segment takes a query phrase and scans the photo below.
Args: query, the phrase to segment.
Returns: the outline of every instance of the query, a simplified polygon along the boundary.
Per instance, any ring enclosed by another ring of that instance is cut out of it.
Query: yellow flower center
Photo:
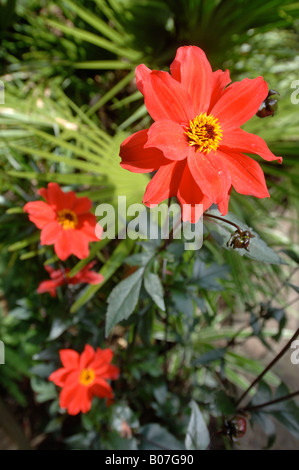
[[[207,113],[202,113],[189,122],[189,126],[185,132],[188,138],[189,146],[196,146],[196,152],[199,151],[208,154],[212,150],[216,151],[222,138],[222,130],[220,125],[218,119],[211,115],[207,115]]]
[[[78,219],[76,213],[68,209],[64,209],[60,211],[59,210],[57,219],[59,224],[62,225],[63,229],[67,230],[72,229],[74,229],[78,223]]]
[[[95,378],[95,373],[93,369],[83,369],[80,374],[80,376],[79,381],[81,385],[88,386],[92,384]]]

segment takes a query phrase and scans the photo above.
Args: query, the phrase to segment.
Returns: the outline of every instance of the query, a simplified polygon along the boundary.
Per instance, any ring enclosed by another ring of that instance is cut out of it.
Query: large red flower
[[[273,155],[262,138],[239,128],[255,114],[268,93],[268,86],[262,77],[247,79],[229,85],[230,81],[229,70],[213,72],[204,52],[196,46],[186,46],[178,49],[175,58],[170,67],[171,74],[161,71],[152,71],[143,64],[136,68],[137,87],[143,95],[148,112],[155,121],[149,129],[140,131],[128,137],[121,145],[120,154],[122,161],[122,167],[131,171],[143,173],[157,171],[146,188],[143,202],[148,206],[155,205],[172,196],[176,196],[183,208],[183,220],[197,221],[204,211],[215,202],[223,215],[227,214],[230,191],[233,186],[238,193],[256,196],[260,198],[269,197],[262,169],[256,161],[243,153],[256,154],[268,161],[282,159]],[[194,204],[203,204],[203,210],[194,214]],[[185,204],[191,205],[193,208],[190,214],[183,206]]]
[[[95,234],[96,218],[90,211],[92,204],[91,200],[87,197],[77,197],[74,191],[63,192],[57,183],[49,183],[47,188],[42,188],[38,192],[47,202],[41,201],[30,202],[25,205],[23,210],[29,214],[29,218],[41,231],[41,245],[54,245],[55,252],[60,259],[64,260],[73,254],[82,259],[88,257],[89,253],[89,242],[96,241],[100,241]]]
[[[119,376],[119,369],[110,363],[113,357],[113,352],[108,348],[103,350],[98,347],[95,351],[90,345],[86,345],[84,350],[81,355],[73,349],[64,349],[59,351],[60,357],[63,367],[57,370],[50,375],[49,380],[52,381],[62,389],[60,393],[60,407],[67,410],[70,415],[75,415],[80,412],[85,413],[89,411],[91,407],[93,397],[106,398],[110,401],[113,397],[113,392],[111,387],[107,380],[116,380]]]
[[[69,276],[70,268],[56,270],[50,266],[44,266],[50,275],[51,280],[46,280],[41,282],[36,292],[41,293],[49,292],[52,297],[56,297],[56,289],[61,286],[65,284],[75,285],[80,283],[97,284],[103,281],[104,277],[102,275],[90,270],[95,265],[94,261],[88,264],[75,275],[71,277]]]

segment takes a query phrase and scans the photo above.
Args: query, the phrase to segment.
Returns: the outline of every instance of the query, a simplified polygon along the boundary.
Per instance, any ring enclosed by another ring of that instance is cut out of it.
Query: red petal
[[[224,133],[223,138],[220,144],[220,151],[224,147],[235,149],[247,153],[251,153],[256,154],[260,156],[265,160],[270,161],[276,160],[280,163],[282,162],[282,158],[276,156],[271,152],[266,143],[260,136],[247,132],[241,129],[236,129]]]
[[[59,258],[63,261],[67,259],[72,253],[80,259],[83,259],[89,257],[89,250],[88,239],[85,234],[78,230],[64,230],[62,229],[55,243],[54,248],[55,252]]]
[[[54,245],[54,250],[59,259],[63,260],[64,261],[73,253],[74,253],[72,244],[72,240],[70,238],[70,232],[74,230],[66,230],[62,229]]]
[[[73,396],[76,392],[77,390],[77,386],[73,385],[72,387],[67,387],[63,388],[60,394],[59,401],[60,407],[63,409],[67,409],[70,402]]]
[[[41,229],[47,224],[51,222],[56,219],[56,215],[52,208],[46,203],[42,201],[36,201],[34,202],[30,202],[24,205],[23,211],[28,213],[30,221],[34,223],[37,227],[37,228]]]
[[[109,364],[112,361],[113,357],[113,352],[112,350],[108,348],[104,349],[97,348],[96,353],[95,360],[93,365],[95,368],[99,368],[100,367],[104,364],[105,365]]]
[[[146,80],[151,72],[151,69],[150,69],[146,66],[144,64],[140,64],[142,65],[137,66],[135,70],[136,82],[137,87],[142,94],[144,93],[144,84]]]
[[[87,344],[86,343],[85,348],[80,357],[80,368],[81,370],[87,368],[89,368],[88,367],[95,357],[95,351],[93,347]]]
[[[201,204],[202,199],[204,198],[204,194],[198,186],[190,171],[188,165],[186,165],[184,170],[178,191],[178,198],[181,204]],[[212,202],[210,199],[210,205]]]
[[[69,279],[69,283],[72,284],[83,283],[94,284],[98,284],[104,280],[104,279],[103,275],[93,272],[89,271],[91,272],[80,272],[72,278]]]
[[[56,282],[60,282],[61,280],[65,280],[65,271],[64,269],[60,269],[56,270],[53,269],[50,274],[51,279],[55,281]]]
[[[97,376],[107,379],[116,380],[119,376],[119,368],[111,364],[110,363],[113,357],[113,352],[109,348],[102,350],[99,348],[97,348],[95,360],[93,361],[92,366],[95,371]]]
[[[92,400],[92,396],[90,395],[90,391],[89,387],[83,386],[79,386],[71,401],[71,402],[68,407],[68,410],[69,414],[74,415],[78,414],[79,412],[86,413],[91,409]]]
[[[69,373],[69,371],[64,368],[60,368],[52,373],[49,377],[49,380],[53,382],[58,386],[63,387],[67,376]]]
[[[210,114],[211,109],[212,109],[223,94],[224,93],[224,89],[231,81],[230,77],[229,70],[224,71],[220,70],[216,70],[218,71],[213,72],[212,79],[212,89],[211,98],[209,106],[208,114]]]
[[[84,232],[77,230],[70,230],[70,241],[72,249],[72,253],[80,259],[88,258],[89,254],[89,241],[91,241],[91,237],[87,237]],[[94,234],[94,241],[98,241],[98,240]]]
[[[119,368],[111,364],[107,364],[96,370],[96,374],[103,379],[110,380],[115,380],[119,378]]]
[[[95,232],[96,224],[97,226],[96,218],[93,214],[89,213],[85,213],[78,216],[78,224],[74,232],[78,233],[81,237],[81,233],[86,237],[88,241],[99,241],[99,239],[96,235]],[[99,228],[98,226],[98,232],[97,232],[99,235]]]
[[[207,155],[194,151],[193,155],[188,157],[188,164],[191,174],[203,193],[215,203],[221,202],[226,197],[231,184],[230,177],[226,169],[218,155],[218,150],[216,155],[214,151],[212,151]]]
[[[170,67],[171,73],[173,77],[182,84],[184,88],[192,98],[193,105],[195,113],[191,118],[193,118],[198,114],[206,112],[209,106],[212,87],[212,68],[203,50],[195,46],[186,46],[178,48],[176,56]]]
[[[146,191],[143,198],[143,203],[148,206],[158,204],[163,201],[171,197],[176,195],[179,185],[181,178],[182,173],[185,163],[183,162],[174,162],[167,165],[161,167],[153,177],[147,186]]]
[[[194,108],[189,94],[179,82],[171,77],[169,73],[160,71],[152,71],[148,77],[144,84],[144,94],[146,107],[149,113],[154,120],[161,120],[159,119],[171,120],[180,123],[186,123],[195,116]]]
[[[268,91],[268,86],[261,76],[255,79],[248,79],[246,78],[239,82],[235,82],[228,87],[224,92],[222,96],[210,112],[215,117],[219,119],[221,127],[226,131],[239,127],[255,115],[264,99],[267,97]]]
[[[130,136],[121,144],[120,153],[122,160],[121,166],[125,169],[138,173],[148,173],[157,170],[160,166],[168,163],[163,154],[160,150],[152,148],[146,148],[144,147],[148,139],[148,130],[142,130]]]
[[[60,358],[62,363],[64,367],[70,369],[74,369],[78,367],[79,365],[79,353],[71,349],[64,349],[59,351]]]
[[[218,151],[217,153],[221,156],[231,176],[231,182],[236,191],[242,194],[251,195],[259,198],[270,197],[267,189],[263,171],[260,166],[256,161],[249,157],[240,153],[231,151],[229,153]]]
[[[48,201],[47,196],[47,189],[45,188],[41,188],[36,192],[40,195],[47,201]]]
[[[71,387],[67,387],[62,390],[60,394],[60,408],[67,408],[68,413],[71,415],[76,415],[81,411],[85,413],[90,410],[91,406],[91,399],[89,393],[89,388],[78,384],[75,388],[75,386]]]
[[[227,214],[228,210],[228,208],[230,196],[231,191],[232,187],[231,187],[227,196],[224,200],[219,203],[218,204],[218,208],[221,213],[223,216]]]
[[[51,274],[56,272],[56,270],[52,267],[48,265],[46,265],[44,266],[45,270],[50,274],[51,277]]]
[[[55,243],[60,233],[63,229],[57,221],[54,221],[49,223],[42,228],[40,239],[41,243],[41,245],[51,245]]]
[[[38,289],[37,288],[37,293],[41,294],[47,292],[49,292],[52,297],[56,297],[56,288],[64,284],[64,282],[59,282],[51,280],[47,280],[40,283]]]
[[[182,208],[182,221],[189,221],[193,223],[196,223],[202,215],[204,211],[208,209],[212,205],[212,201],[207,197],[203,194],[201,190],[195,181],[189,169],[188,165],[186,165],[184,170],[178,191],[177,196]]]
[[[55,207],[56,211],[59,211],[63,209],[70,209],[75,201],[76,197],[75,193],[72,191],[65,193],[61,190],[60,186],[56,183],[49,183],[48,186],[47,192],[44,191],[43,194],[40,189],[40,194],[45,196],[49,204]]]
[[[92,207],[92,201],[87,197],[77,197],[71,209],[78,215],[81,214],[88,212],[89,212]]]
[[[161,120],[154,123],[150,128],[148,132],[148,139],[145,148],[152,147],[157,148],[162,151],[165,157],[171,160],[183,160],[188,156],[189,152],[189,147],[184,131],[183,127],[177,123],[172,121]]]
[[[107,398],[111,397],[112,399],[113,395],[113,392],[111,386],[104,380],[100,378],[96,377],[95,381],[91,387],[90,388],[90,392],[94,395],[98,396],[99,398],[103,398],[107,397]]]

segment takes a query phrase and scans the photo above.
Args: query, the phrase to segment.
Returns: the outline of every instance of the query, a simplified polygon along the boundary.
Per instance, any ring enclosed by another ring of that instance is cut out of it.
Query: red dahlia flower
[[[92,204],[91,200],[87,197],[77,197],[75,192],[71,191],[64,193],[57,183],[49,183],[47,188],[42,188],[37,192],[44,198],[46,202],[40,201],[30,202],[25,205],[23,210],[29,214],[29,218],[41,231],[41,245],[54,245],[55,252],[60,259],[64,260],[73,254],[82,259],[88,257],[89,253],[89,242],[95,241],[99,241],[95,234],[96,218],[90,211]]]
[[[148,206],[155,205],[172,196],[176,196],[183,208],[183,220],[197,221],[203,212],[194,214],[195,204],[202,204],[204,211],[215,202],[223,215],[227,214],[230,191],[233,186],[238,193],[256,196],[260,198],[269,197],[262,169],[257,162],[243,153],[257,154],[267,161],[276,160],[282,161],[281,157],[276,157],[269,149],[263,139],[256,135],[244,131],[239,127],[254,116],[268,93],[268,86],[261,76],[255,79],[245,79],[230,85],[229,70],[213,72],[204,52],[199,48],[192,45],[178,48],[176,56],[170,67],[170,74],[162,71],[152,71],[143,64],[136,67],[136,76],[137,86],[143,95],[148,112],[155,121],[149,129],[140,131],[128,137],[121,145],[120,154],[122,161],[121,166],[133,172],[156,172],[146,188],[143,201]],[[184,203],[193,206],[192,215],[184,209]]]
[[[110,363],[113,357],[113,352],[108,348],[103,350],[99,348],[95,351],[90,345],[86,345],[82,355],[71,349],[64,349],[59,351],[60,356],[63,367],[57,370],[50,375],[49,380],[53,382],[58,386],[62,387],[60,394],[60,407],[67,410],[70,415],[75,415],[80,412],[85,413],[90,410],[93,396],[97,396],[100,398],[106,398],[110,401],[113,397],[113,392],[111,387],[107,380],[116,380],[119,376],[119,369]]]
[[[44,266],[50,275],[51,280],[42,281],[39,285],[37,292],[41,294],[42,293],[49,292],[52,297],[56,297],[56,289],[60,286],[67,284],[75,285],[80,283],[97,284],[103,281],[104,277],[102,275],[90,270],[95,265],[94,261],[87,265],[75,275],[72,277],[69,276],[70,268],[56,270],[49,266]]]

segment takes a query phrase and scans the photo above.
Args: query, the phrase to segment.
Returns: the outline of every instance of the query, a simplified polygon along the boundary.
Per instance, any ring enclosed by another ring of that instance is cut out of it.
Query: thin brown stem
[[[299,395],[299,390],[297,390],[297,391],[284,396],[267,402],[254,406],[249,407],[245,407],[242,411],[254,411],[264,407],[279,403],[290,399],[298,395]]]
[[[221,217],[220,217],[213,215],[204,213],[203,216],[203,217],[207,217],[217,219],[222,221],[233,226],[237,229],[239,233],[242,233],[243,231],[238,225],[228,220]]]
[[[289,307],[295,303],[296,303],[299,299],[298,295],[297,297],[293,299],[281,308],[285,309]]]
[[[261,379],[273,366],[285,353],[290,347],[290,346],[294,340],[299,334],[299,327],[294,334],[288,342],[283,348],[274,358],[268,365],[249,386],[244,392],[238,400],[236,404],[236,406],[238,406],[248,393]]]
[[[268,305],[273,302],[273,300],[278,296],[281,291],[286,285],[290,280],[298,269],[298,267],[295,267],[292,271],[287,278],[288,279],[283,280],[279,288],[278,287],[270,300],[269,298]]]

